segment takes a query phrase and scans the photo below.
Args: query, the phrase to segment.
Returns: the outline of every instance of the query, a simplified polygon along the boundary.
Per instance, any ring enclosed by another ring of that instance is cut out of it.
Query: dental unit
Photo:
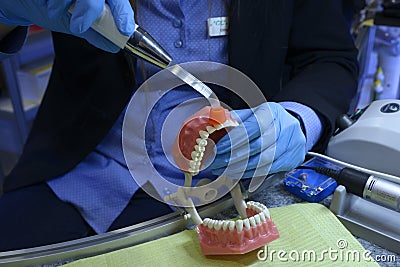
[[[184,218],[192,220],[196,227],[203,255],[236,254],[243,254],[260,247],[278,238],[279,234],[266,206],[260,203],[251,201],[246,203],[238,183],[226,177],[220,177],[215,181],[217,188],[232,184],[230,191],[235,207],[241,218],[236,220],[214,220],[210,218],[201,219],[196,209],[195,202],[199,200],[203,203],[213,201],[217,195],[217,189],[194,190],[192,186],[192,177],[198,174],[203,167],[204,160],[210,155],[213,149],[212,144],[218,142],[229,130],[238,125],[227,110],[223,108],[214,92],[207,86],[180,66],[174,63],[170,55],[145,31],[136,24],[133,36],[125,36],[120,33],[115,24],[109,8],[106,4],[101,16],[91,27],[130,55],[137,56],[161,68],[166,69],[204,96],[209,101],[210,105],[197,112],[184,122],[172,148],[172,152],[177,165],[185,174],[184,186],[180,186],[176,192],[163,198],[168,203],[173,203],[177,206],[184,207],[186,211]],[[69,10],[72,14],[73,7]]]

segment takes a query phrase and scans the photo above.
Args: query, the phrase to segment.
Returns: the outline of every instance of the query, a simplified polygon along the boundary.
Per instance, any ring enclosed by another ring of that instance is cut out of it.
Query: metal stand
[[[18,266],[32,266],[70,261],[101,254],[135,245],[170,235],[186,229],[188,225],[179,212],[176,212],[142,223],[110,232],[94,236],[61,243],[33,248],[4,252],[0,252],[0,266],[5,266],[9,267]],[[229,198],[212,204],[205,209],[199,209],[200,216],[209,217],[233,205],[232,199]]]
[[[167,236],[192,227],[183,217],[179,211],[151,220],[131,226],[102,234],[66,242],[33,248],[4,252],[0,252],[0,266],[14,267],[17,266],[33,266],[49,264],[56,264],[101,254],[132,246]],[[198,212],[202,218],[211,217],[233,206],[233,199],[228,195],[215,202],[198,209]],[[268,188],[283,178],[280,174],[275,174],[268,178],[264,182],[254,193],[255,194]],[[247,192],[243,193],[247,198]]]

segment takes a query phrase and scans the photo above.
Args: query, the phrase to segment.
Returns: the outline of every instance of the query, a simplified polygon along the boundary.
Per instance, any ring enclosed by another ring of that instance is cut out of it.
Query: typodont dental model
[[[184,205],[187,212],[185,219],[191,219],[195,223],[202,252],[205,255],[243,254],[258,248],[280,237],[277,229],[271,218],[270,214],[266,206],[260,203],[252,201],[245,203],[239,184],[236,184],[230,191],[234,204],[241,218],[230,220],[216,220],[209,218],[201,219],[193,203],[192,198],[206,200],[210,200],[218,194],[211,190],[202,194],[190,190],[192,180],[192,176],[197,175],[204,167],[204,159],[211,155],[213,148],[212,146],[238,124],[231,116],[228,110],[221,107],[218,110],[210,107],[205,107],[187,119],[182,126],[172,148],[174,159],[179,168],[185,173],[185,187],[180,187],[177,193],[168,196],[165,200],[168,201],[174,200]],[[219,177],[215,182],[220,183],[221,186],[229,184],[232,180],[225,177]]]

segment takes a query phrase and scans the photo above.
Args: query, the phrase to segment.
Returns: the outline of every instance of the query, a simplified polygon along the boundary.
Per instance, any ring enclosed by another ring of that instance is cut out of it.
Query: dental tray
[[[319,202],[328,196],[333,193],[337,185],[336,181],[332,178],[316,172],[312,170],[308,169],[296,169],[287,173],[283,182],[286,190],[292,193],[309,202]],[[341,168],[334,164],[323,159],[317,158],[312,158],[301,165],[303,166],[314,167],[318,166],[321,167],[325,167],[337,170]]]
[[[371,202],[347,192],[345,187],[340,185],[336,189],[334,193],[330,207],[330,209],[350,232],[354,235],[392,251],[400,254],[400,213]]]

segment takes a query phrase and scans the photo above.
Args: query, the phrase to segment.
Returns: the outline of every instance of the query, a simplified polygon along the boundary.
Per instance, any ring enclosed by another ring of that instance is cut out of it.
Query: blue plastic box
[[[283,181],[286,190],[292,193],[309,202],[319,202],[328,196],[333,193],[337,186],[336,181],[332,178],[318,173],[313,170],[307,169],[296,169],[285,174],[285,178],[286,177]],[[305,162],[302,166],[311,166],[309,167],[320,166],[338,170],[342,168],[334,164],[323,159],[315,158],[315,157]]]

